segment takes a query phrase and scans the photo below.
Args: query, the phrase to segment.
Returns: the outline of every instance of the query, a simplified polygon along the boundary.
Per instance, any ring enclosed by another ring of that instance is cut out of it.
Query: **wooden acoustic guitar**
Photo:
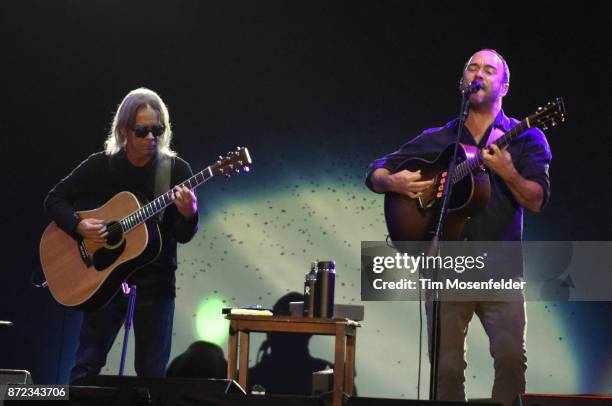
[[[40,261],[50,290],[54,298],[62,305],[88,311],[99,309],[109,302],[119,290],[122,283],[135,271],[156,259],[161,251],[161,236],[158,225],[148,220],[166,207],[172,204],[172,189],[142,206],[131,192],[120,192],[102,206],[93,210],[76,212],[80,218],[93,218],[105,220],[108,232],[106,243],[99,243],[85,239],[77,241],[58,227],[55,222],[50,223],[44,231],[40,243]],[[193,189],[216,176],[229,176],[242,170],[248,171],[251,159],[247,148],[241,147],[184,181],[181,185]]]
[[[443,183],[447,181],[447,170],[454,151],[454,144],[451,144],[438,155],[433,161],[417,158],[408,159],[397,168],[396,172],[403,170],[415,171],[421,170],[422,180],[434,180],[433,185],[415,199],[396,193],[386,193],[384,206],[385,218],[391,240],[395,242],[408,241],[430,241],[433,237],[441,205],[441,194],[439,189]],[[467,218],[477,213],[486,206],[490,198],[491,190],[489,175],[483,164],[481,151],[471,145],[459,144],[457,165],[452,178],[453,187],[443,230],[443,239],[449,241],[459,239]],[[557,98],[526,118],[493,142],[501,149],[505,147],[529,128],[536,127],[547,130],[549,126],[554,126],[565,119],[565,108],[562,98]]]

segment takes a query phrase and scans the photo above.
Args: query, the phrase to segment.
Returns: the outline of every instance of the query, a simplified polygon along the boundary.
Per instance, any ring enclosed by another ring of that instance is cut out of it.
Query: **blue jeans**
[[[134,313],[133,325],[135,341],[135,369],[138,376],[161,377],[165,375],[165,371],[170,355],[174,309],[174,299],[165,298],[141,300],[137,297]],[[76,362],[70,373],[70,383],[86,376],[98,374],[106,363],[107,355],[117,335],[125,320],[127,309],[128,298],[120,292],[107,306],[100,310],[94,312],[84,313],[81,327],[79,344],[76,355]]]

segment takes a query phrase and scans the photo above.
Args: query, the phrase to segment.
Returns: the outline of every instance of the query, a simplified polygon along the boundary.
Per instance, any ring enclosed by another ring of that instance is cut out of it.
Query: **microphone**
[[[482,81],[478,79],[472,81],[467,87],[462,90],[462,93],[466,96],[476,92],[481,89],[484,89],[484,85]]]

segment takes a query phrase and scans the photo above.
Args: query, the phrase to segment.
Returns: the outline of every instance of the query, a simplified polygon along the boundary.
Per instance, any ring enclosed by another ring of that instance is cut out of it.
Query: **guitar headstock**
[[[250,168],[249,166],[252,162],[248,149],[245,147],[237,147],[236,151],[230,151],[225,157],[219,156],[219,160],[214,164],[209,167],[214,176],[224,176],[228,178],[235,174],[240,173],[240,171],[249,172]]]
[[[557,123],[564,122],[566,113],[563,99],[559,97],[554,100],[549,102],[543,107],[538,108],[536,112],[528,117],[528,122],[530,127],[538,127],[545,131],[550,127],[554,127]]]

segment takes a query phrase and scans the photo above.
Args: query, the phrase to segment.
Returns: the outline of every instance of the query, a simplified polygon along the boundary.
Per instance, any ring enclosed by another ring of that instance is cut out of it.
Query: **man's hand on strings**
[[[500,149],[497,145],[492,144],[482,149],[482,158],[485,165],[503,179],[507,179],[516,173],[516,170],[512,162],[511,156],[507,148]]]
[[[106,238],[108,234],[105,221],[98,219],[88,218],[80,221],[78,225],[76,230],[83,238],[100,243],[106,242]]]
[[[172,200],[177,208],[180,214],[187,219],[193,217],[197,211],[197,198],[193,192],[188,188],[184,186],[178,185],[174,187],[172,195]]]
[[[406,170],[402,170],[389,176],[390,190],[414,198],[420,197],[422,193],[433,185],[433,180],[429,180],[423,181],[420,169],[414,172]]]

